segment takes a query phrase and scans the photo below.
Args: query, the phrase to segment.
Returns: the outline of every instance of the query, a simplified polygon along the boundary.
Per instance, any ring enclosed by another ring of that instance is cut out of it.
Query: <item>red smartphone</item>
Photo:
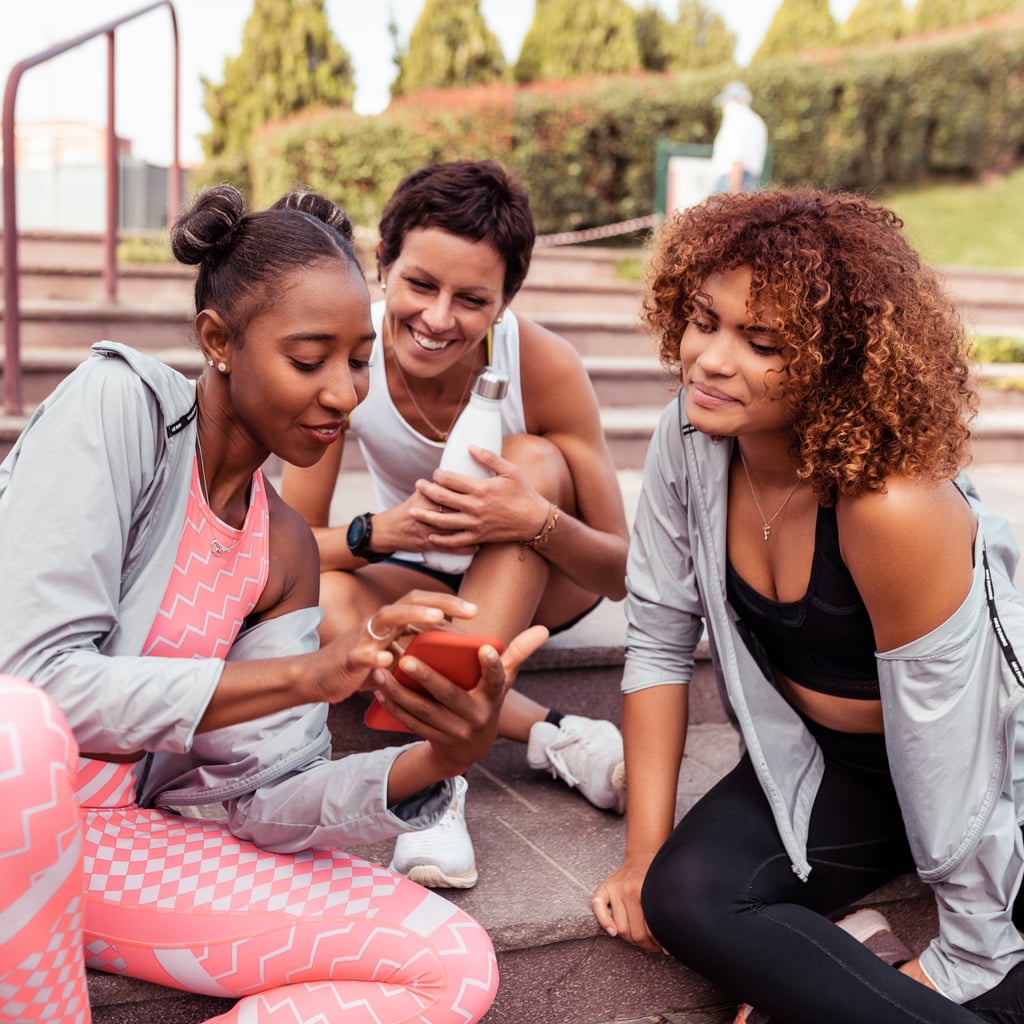
[[[476,686],[481,674],[478,652],[481,646],[490,645],[501,654],[504,644],[496,637],[435,630],[415,634],[404,653],[413,656],[467,690]],[[364,716],[364,723],[372,729],[410,733],[409,729],[402,724],[374,698]],[[419,692],[425,692],[422,686],[396,666],[392,671],[397,681]]]

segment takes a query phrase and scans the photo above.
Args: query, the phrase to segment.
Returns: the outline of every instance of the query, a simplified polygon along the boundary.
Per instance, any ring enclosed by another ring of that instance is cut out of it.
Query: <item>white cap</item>
[[[725,85],[719,94],[713,99],[714,105],[721,106],[726,102],[730,100],[735,100],[747,105],[751,103],[752,95],[747,86],[741,82],[737,81],[733,81]]]

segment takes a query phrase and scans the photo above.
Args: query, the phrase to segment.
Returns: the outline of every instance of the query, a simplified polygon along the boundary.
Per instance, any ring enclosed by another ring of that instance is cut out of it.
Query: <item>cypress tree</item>
[[[839,30],[840,42],[844,45],[868,45],[895,40],[906,34],[908,25],[908,16],[902,0],[859,0]]]
[[[223,83],[217,84],[203,78],[204,105],[212,126],[201,140],[206,158],[227,158],[239,167],[239,174],[245,177],[250,140],[254,131],[266,122],[318,104],[350,106],[355,92],[351,59],[330,30],[322,0],[255,0],[253,11],[244,25],[242,47],[237,57],[225,59]]]
[[[625,0],[536,0],[535,14],[514,69],[515,80],[522,83],[540,80],[553,80],[630,71],[641,67],[641,55],[635,28],[636,12]]]
[[[837,41],[837,28],[829,6],[829,0],[782,0],[759,47],[753,56],[752,61],[784,55],[807,49],[832,45]]]
[[[680,0],[676,29],[676,41],[674,58],[670,66],[678,70],[710,67],[732,62],[736,43],[736,35],[729,30],[720,14],[708,8],[699,0]]]
[[[399,73],[391,88],[392,96],[406,95],[425,89],[480,84],[503,79],[506,74],[506,61],[497,38],[487,25],[478,0],[427,0],[411,34],[407,51],[397,58]]]

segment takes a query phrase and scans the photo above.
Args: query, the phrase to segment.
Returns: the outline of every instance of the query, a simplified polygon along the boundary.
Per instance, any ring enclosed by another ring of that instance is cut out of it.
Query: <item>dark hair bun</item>
[[[245,201],[241,193],[233,185],[219,184],[202,190],[195,198],[191,206],[173,225],[170,235],[171,250],[176,259],[185,264],[193,265],[202,263],[211,253],[222,248],[230,238],[245,214]]]
[[[271,209],[291,209],[307,214],[326,224],[340,234],[350,246],[354,244],[354,231],[350,220],[344,211],[330,200],[318,193],[307,189],[299,189],[282,197],[274,203]]]

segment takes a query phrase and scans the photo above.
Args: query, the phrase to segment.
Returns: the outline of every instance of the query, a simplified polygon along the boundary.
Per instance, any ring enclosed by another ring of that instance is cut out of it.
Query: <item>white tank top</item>
[[[371,476],[378,511],[393,507],[402,502],[413,492],[415,481],[421,478],[429,479],[439,464],[444,445],[417,432],[398,412],[387,387],[382,338],[383,332],[384,302],[377,302],[371,308],[373,326],[377,334],[370,358],[368,395],[352,413],[346,441],[356,440]],[[509,391],[501,406],[503,435],[520,434],[526,431],[520,376],[518,322],[514,313],[506,309],[501,322],[494,327],[492,345],[491,365],[509,376]],[[401,553],[403,558],[422,561],[421,554]]]

